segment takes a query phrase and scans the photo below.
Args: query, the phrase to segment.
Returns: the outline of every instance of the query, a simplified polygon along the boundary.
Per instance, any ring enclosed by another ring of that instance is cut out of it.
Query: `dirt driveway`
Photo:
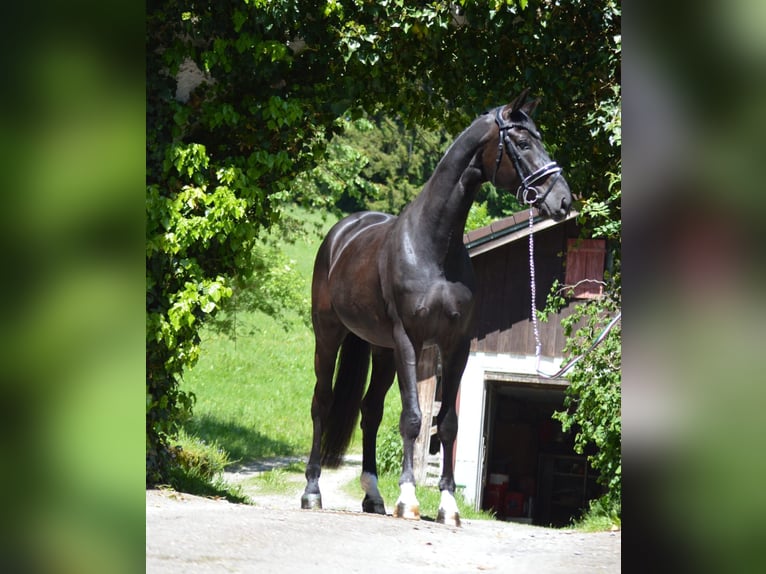
[[[530,573],[565,573],[620,572],[621,532],[581,533],[498,521],[464,520],[462,528],[453,528],[427,521],[405,521],[388,516],[368,515],[356,510],[360,504],[339,493],[335,487],[358,469],[351,467],[334,474],[323,472],[322,483],[325,511],[303,511],[299,509],[299,497],[269,497],[260,502],[255,496],[255,506],[234,504],[171,492],[154,490],[146,492],[146,572],[151,573],[290,572],[437,573],[499,572]],[[241,472],[231,480],[243,477]]]

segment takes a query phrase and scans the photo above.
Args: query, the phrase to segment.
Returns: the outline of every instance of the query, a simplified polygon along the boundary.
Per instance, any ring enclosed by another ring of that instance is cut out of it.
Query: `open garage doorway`
[[[574,453],[572,432],[564,433],[559,422],[552,419],[553,411],[562,410],[567,383],[560,381],[545,381],[532,376],[486,372],[485,377],[484,448],[481,507],[495,512],[498,519],[543,525],[564,526],[580,516],[587,508],[590,500],[601,495],[602,490],[596,481],[597,475],[588,464],[585,456]]]

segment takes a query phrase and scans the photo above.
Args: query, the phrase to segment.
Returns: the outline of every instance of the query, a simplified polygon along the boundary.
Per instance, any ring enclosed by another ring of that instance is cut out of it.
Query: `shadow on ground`
[[[210,444],[216,444],[225,450],[229,455],[229,459],[238,465],[242,461],[279,457],[297,457],[302,454],[292,445],[286,442],[274,439],[252,428],[242,426],[234,423],[223,421],[208,415],[194,416],[183,428],[186,432],[203,440]]]

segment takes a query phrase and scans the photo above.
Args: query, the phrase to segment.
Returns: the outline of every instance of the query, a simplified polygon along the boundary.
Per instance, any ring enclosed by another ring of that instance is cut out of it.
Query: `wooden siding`
[[[471,352],[535,354],[535,343],[533,325],[530,315],[531,300],[528,240],[524,238],[476,256],[472,260],[477,279],[474,335],[471,345]],[[574,221],[569,221],[535,234],[536,301],[539,311],[545,307],[547,295],[555,278],[564,281],[564,270],[563,259],[566,253],[567,239],[576,235],[576,225]],[[571,308],[567,306],[559,315],[546,322],[538,322],[541,341],[541,352],[543,356],[560,356],[564,343],[564,336],[559,319],[572,313]]]

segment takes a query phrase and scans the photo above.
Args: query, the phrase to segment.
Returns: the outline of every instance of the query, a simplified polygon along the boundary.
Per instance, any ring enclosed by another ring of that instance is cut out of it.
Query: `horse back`
[[[328,276],[332,272],[338,263],[345,257],[357,257],[370,251],[371,243],[376,244],[383,240],[392,223],[396,220],[395,216],[379,212],[358,212],[344,218],[334,225],[328,233],[318,251],[315,267],[322,264],[326,266]]]

